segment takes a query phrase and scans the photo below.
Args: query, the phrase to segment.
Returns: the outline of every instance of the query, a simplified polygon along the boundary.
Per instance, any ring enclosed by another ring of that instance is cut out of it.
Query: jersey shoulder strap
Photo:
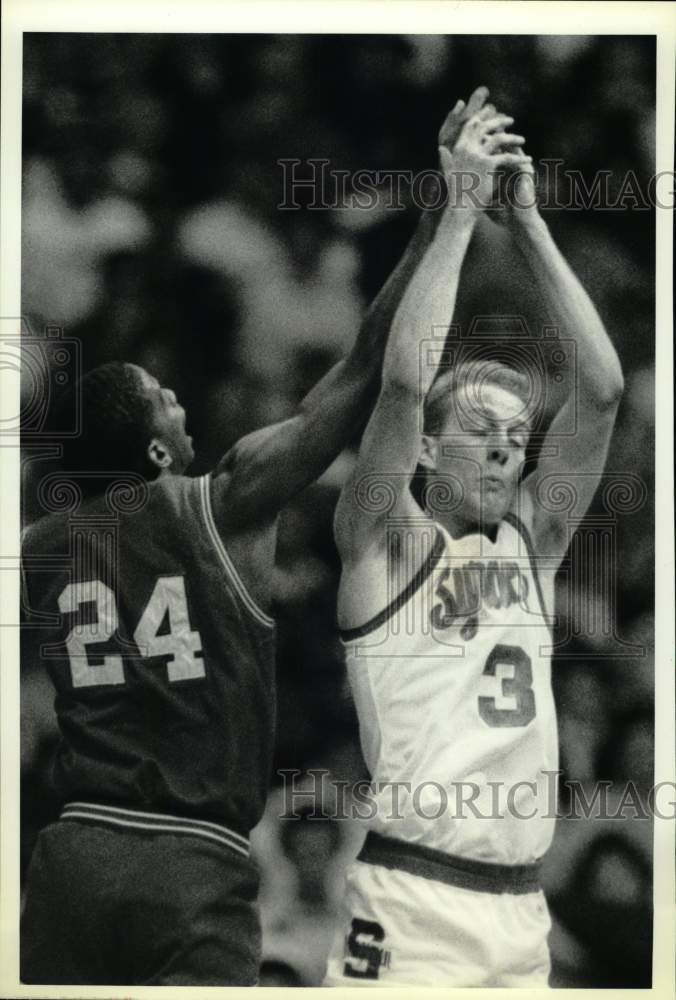
[[[267,628],[275,627],[275,621],[263,610],[252,596],[239,574],[226,546],[222,536],[218,529],[214,515],[212,499],[212,476],[208,473],[195,481],[198,500],[199,514],[203,527],[207,534],[214,553],[220,563],[231,586],[251,616],[261,625]]]
[[[519,535],[522,541],[529,559],[530,568],[535,584],[541,611],[551,630],[552,620],[548,614],[544,598],[538,569],[536,553],[531,533],[529,529],[522,519],[512,512],[508,512],[505,516],[504,521],[512,527]]]
[[[380,612],[362,625],[349,629],[340,630],[341,641],[346,644],[374,632],[401,611],[420,589],[429,578],[437,566],[446,547],[446,541],[437,524],[434,524],[435,533],[434,541],[430,550],[419,569],[400,593]]]

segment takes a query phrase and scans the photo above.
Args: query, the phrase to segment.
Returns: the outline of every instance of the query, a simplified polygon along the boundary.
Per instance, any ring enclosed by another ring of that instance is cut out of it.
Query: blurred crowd
[[[279,210],[285,194],[280,159],[306,160],[325,158],[333,170],[422,170],[436,167],[436,133],[449,107],[483,82],[500,109],[512,114],[534,160],[559,159],[591,182],[597,170],[610,171],[613,191],[631,169],[644,191],[654,168],[655,46],[647,37],[296,36],[28,34],[24,36],[22,311],[37,336],[50,324],[81,342],[85,369],[114,358],[136,361],[177,391],[199,454],[193,472],[205,472],[240,435],[289,415],[315,380],[351,346],[363,313],[400,255],[419,213],[405,193],[402,210],[388,209],[384,193],[367,209]],[[652,783],[653,643],[654,212],[628,206],[612,211],[549,209],[544,213],[558,243],[594,299],[621,357],[627,387],[606,468],[644,480],[647,496],[615,512],[599,497],[586,523],[593,530],[612,522],[612,556],[606,573],[572,573],[559,584],[559,652],[554,669],[564,776],[590,785],[596,780],[633,781],[643,797]],[[276,768],[327,768],[337,780],[362,778],[356,723],[335,628],[335,602],[339,565],[331,534],[332,509],[351,456],[346,453],[284,513],[276,574],[279,699]],[[546,875],[553,917],[554,986],[642,986],[650,977],[651,823],[561,820]],[[359,833],[345,822],[279,819],[286,809],[278,781],[254,841],[261,868],[266,961],[262,983],[317,983],[336,917],[342,871],[359,846]],[[522,316],[533,335],[546,323],[533,283],[506,236],[486,220],[477,232],[464,267],[455,320],[466,331],[478,316]],[[45,776],[48,741],[25,750],[24,863],[38,827],[51,815]],[[41,713],[43,678],[25,673],[25,712]],[[40,513],[33,491],[37,464],[27,462],[24,519]]]

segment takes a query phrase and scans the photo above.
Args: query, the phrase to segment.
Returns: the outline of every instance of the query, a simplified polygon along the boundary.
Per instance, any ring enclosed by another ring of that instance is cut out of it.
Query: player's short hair
[[[154,431],[152,406],[145,392],[138,373],[132,365],[124,362],[111,362],[93,369],[80,378],[58,405],[73,408],[74,394],[78,401],[81,418],[80,432],[75,438],[63,440],[62,468],[69,472],[97,472],[107,474],[134,472],[149,480],[155,479],[160,470],[148,459],[147,448]]]
[[[530,403],[533,395],[531,378],[525,373],[498,361],[485,359],[463,361],[451,369],[440,374],[435,381],[427,395],[424,405],[424,433],[431,435],[441,434],[453,405],[453,397],[459,388],[470,383],[479,386],[487,384],[497,386],[517,396],[524,404],[524,414],[528,423],[532,426],[533,414]]]

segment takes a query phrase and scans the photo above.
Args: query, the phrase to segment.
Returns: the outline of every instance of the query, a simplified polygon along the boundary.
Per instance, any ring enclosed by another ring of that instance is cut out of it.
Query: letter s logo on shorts
[[[384,929],[379,923],[358,918],[353,918],[350,933],[345,939],[346,959],[344,966],[344,975],[348,977],[366,979],[378,979],[380,968],[390,966],[390,952],[379,947],[375,942],[382,942],[385,937]]]

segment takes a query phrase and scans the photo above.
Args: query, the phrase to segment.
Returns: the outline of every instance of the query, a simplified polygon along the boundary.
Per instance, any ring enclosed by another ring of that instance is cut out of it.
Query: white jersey
[[[559,756],[555,709],[551,688],[551,637],[527,529],[510,514],[500,523],[494,543],[478,532],[455,541],[441,526],[428,521],[427,556],[413,579],[393,588],[393,601],[365,626],[343,632],[348,672],[359,718],[362,751],[372,779],[370,830],[476,860],[512,865],[531,863],[544,855],[552,839],[556,806],[555,783]],[[419,529],[405,540],[402,527],[398,565],[412,562],[401,557],[402,546],[426,544]]]

